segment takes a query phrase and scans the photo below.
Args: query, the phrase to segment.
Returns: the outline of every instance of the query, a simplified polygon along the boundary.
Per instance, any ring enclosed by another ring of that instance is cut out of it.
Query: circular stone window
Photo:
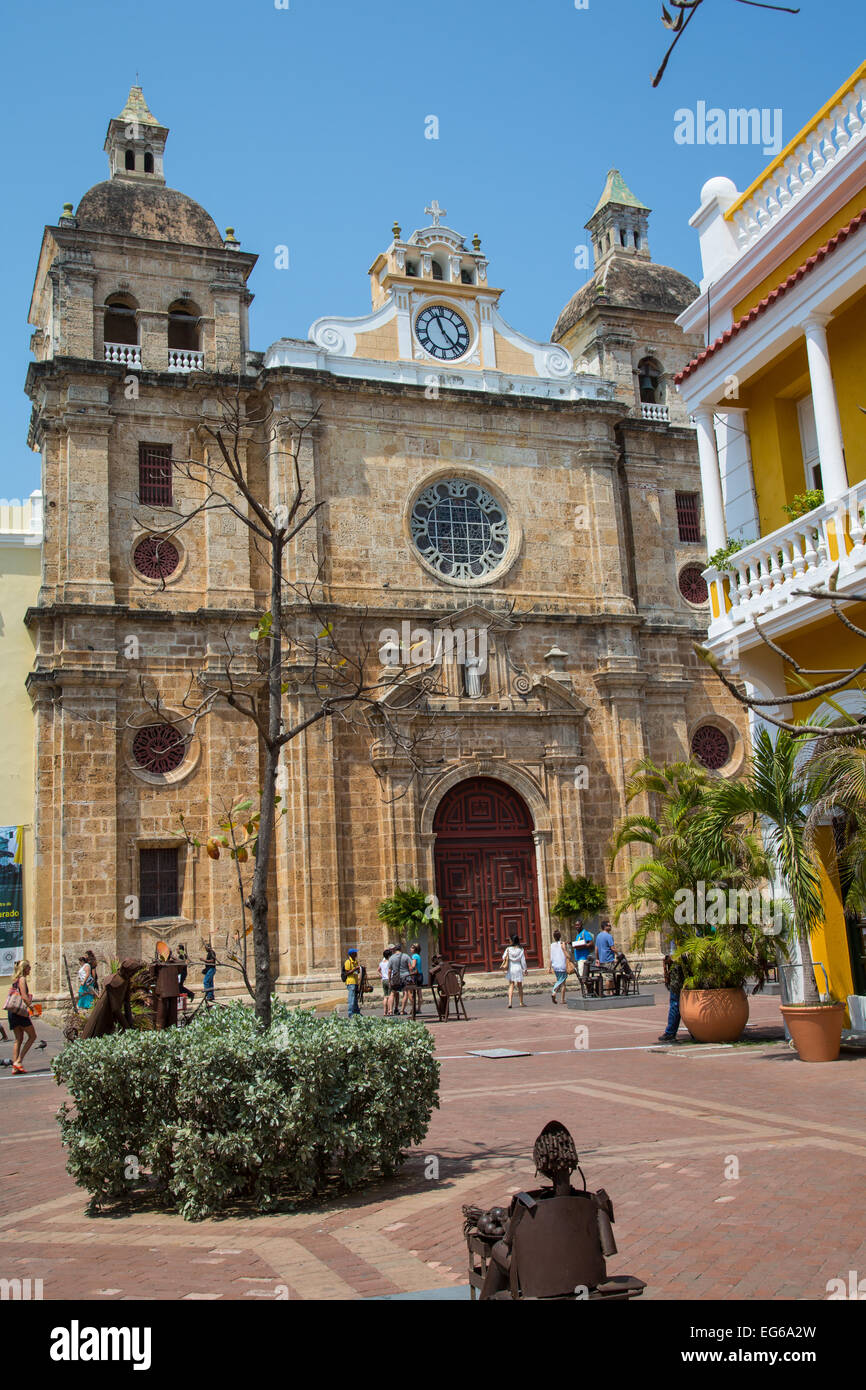
[[[133,553],[133,562],[138,572],[148,579],[161,580],[171,575],[178,567],[180,560],[179,550],[171,541],[153,535],[145,537],[137,544]]]
[[[730,760],[732,748],[728,737],[718,726],[707,724],[698,728],[692,737],[691,746],[692,755],[709,770],[719,770]]]
[[[506,555],[509,543],[509,527],[503,506],[480,484],[472,481],[452,478],[439,480],[428,487],[419,495],[412,509],[410,522],[412,539],[420,555],[443,578],[465,582],[484,578],[499,567]]]
[[[175,771],[183,761],[187,750],[186,737],[171,723],[143,726],[134,736],[132,744],[132,756],[136,764],[144,771],[153,775],[160,775]]]
[[[707,583],[699,566],[694,563],[686,566],[679,572],[678,584],[681,595],[689,603],[695,605],[704,605],[708,600],[709,595]]]

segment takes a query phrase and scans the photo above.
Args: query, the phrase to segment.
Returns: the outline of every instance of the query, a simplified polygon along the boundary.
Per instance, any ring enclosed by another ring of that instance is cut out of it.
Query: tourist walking
[[[98,965],[96,956],[92,949],[85,952],[85,957],[90,967],[95,993],[98,997],[99,991]]]
[[[359,990],[361,975],[359,965],[357,948],[348,948],[347,957],[344,963],[342,975],[347,986],[348,1000],[348,1016],[360,1015],[359,998]]]
[[[383,1017],[390,1017],[392,1007],[391,988],[389,976],[389,964],[394,948],[389,946],[383,949],[383,955],[378,967],[382,984],[383,1000]]]
[[[664,983],[669,992],[669,1011],[667,1023],[664,1033],[659,1036],[659,1041],[665,1043],[673,1043],[678,1041],[677,1035],[681,1021],[680,1012],[680,995],[683,984],[684,974],[682,967],[670,954],[666,954],[663,959]]]
[[[517,986],[520,1007],[526,1007],[523,997],[523,981],[527,967],[525,953],[521,945],[517,934],[511,934],[510,943],[503,953],[501,968],[505,970],[508,983],[508,1009],[512,1008],[513,996],[515,985]]]
[[[572,952],[578,979],[585,980],[588,972],[590,960],[594,945],[594,939],[592,933],[585,929],[582,920],[578,919],[575,924],[575,934],[572,944]]]
[[[401,940],[397,945],[392,954],[389,962],[389,978],[393,1000],[392,1011],[393,1016],[405,1015],[409,1000],[409,992],[412,986],[412,980],[414,965],[412,958],[406,953],[404,944]]]
[[[77,1008],[81,1011],[86,1011],[91,1008],[98,992],[98,987],[93,977],[92,968],[88,959],[86,955],[79,957]]]
[[[15,1038],[12,1060],[12,1072],[20,1074],[25,1072],[22,1062],[27,1053],[36,1041],[36,1032],[31,1019],[32,997],[28,985],[28,978],[32,968],[28,961],[23,960],[15,966],[5,1005],[9,1027]]]
[[[550,969],[556,979],[551,994],[553,1004],[558,1004],[557,994],[561,989],[562,993],[561,1003],[565,1003],[568,968],[566,952],[562,943],[560,930],[555,930],[551,944],[550,959]]]
[[[211,944],[205,943],[205,962],[203,974],[203,986],[205,1003],[207,1007],[213,1006],[215,1002],[214,983],[217,964],[217,956]]]

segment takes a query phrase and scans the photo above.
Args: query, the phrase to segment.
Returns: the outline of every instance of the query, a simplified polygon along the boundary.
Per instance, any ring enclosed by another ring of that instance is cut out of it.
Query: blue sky
[[[447,223],[466,235],[481,234],[493,285],[504,287],[503,313],[520,330],[547,339],[560,308],[586,278],[573,261],[610,166],[618,166],[632,190],[654,210],[649,230],[654,259],[699,276],[698,241],[688,224],[704,180],[723,172],[744,188],[768,161],[759,148],[676,144],[674,111],[697,106],[782,108],[784,140],[789,139],[853,71],[866,51],[866,7],[861,0],[803,0],[799,16],[776,14],[725,0],[705,0],[656,91],[650,81],[667,45],[658,0],[590,0],[582,10],[571,0],[447,0],[405,7],[394,0],[292,0],[281,10],[270,0],[149,0],[145,6],[81,0],[18,1],[3,20],[2,94],[6,133],[0,401],[0,496],[22,496],[39,484],[39,462],[25,445],[29,406],[21,388],[29,359],[27,313],[43,226],[107,174],[102,144],[109,118],[119,112],[137,73],[154,116],[171,129],[166,155],[167,182],[201,201],[222,228],[233,225],[244,249],[261,255],[253,277],[252,344],[261,349],[281,335],[304,337],[313,319],[325,313],[360,314],[370,309],[367,269],[398,219],[405,234],[425,223],[424,208],[433,197],[448,211]],[[290,247],[290,270],[275,269],[274,247]],[[425,139],[425,118],[439,119],[439,140]]]

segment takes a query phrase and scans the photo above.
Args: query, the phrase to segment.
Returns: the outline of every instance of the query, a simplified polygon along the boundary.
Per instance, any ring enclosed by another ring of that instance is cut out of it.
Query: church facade
[[[512,931],[521,935],[531,964],[547,963],[553,901],[566,868],[605,885],[613,906],[629,865],[607,866],[607,847],[633,763],[693,756],[732,776],[745,756],[742,716],[692,650],[707,627],[706,549],[695,433],[671,380],[702,344],[683,335],[674,320],[698,292],[688,279],[650,259],[647,209],[613,170],[590,222],[595,272],[565,307],[548,342],[535,342],[505,321],[482,243],[451,230],[437,201],[426,208],[427,223],[405,237],[399,225],[370,268],[371,312],[363,318],[320,317],[306,339],[282,338],[262,352],[250,346],[248,283],[257,259],[164,178],[165,129],[135,87],[106,139],[110,175],[45,230],[32,301],[31,445],[42,453],[45,530],[42,588],[29,618],[37,649],[28,685],[36,716],[36,960],[41,988],[61,993],[63,964],[91,945],[104,956],[151,955],[156,941],[222,944],[239,923],[233,866],[178,837],[179,817],[204,842],[226,807],[260,786],[261,752],[252,723],[228,707],[185,724],[190,682],[220,674],[228,631],[244,638],[268,608],[268,575],[242,517],[206,507],[182,460],[209,460],[222,391],[268,410],[269,438],[241,437],[238,447],[251,489],[270,510],[286,501],[293,458],[316,514],[289,558],[294,580],[314,586],[317,611],[353,635],[393,697],[425,661],[432,676],[426,706],[436,758],[419,770],[358,720],[314,724],[284,748],[283,801],[270,895],[275,973],[282,991],[313,991],[333,984],[348,944],[371,960],[387,938],[376,905],[398,885],[415,884],[440,900],[443,950],[475,970],[493,970]],[[300,723],[319,697],[302,664],[287,658],[286,717]],[[165,543],[169,510],[190,520]]]

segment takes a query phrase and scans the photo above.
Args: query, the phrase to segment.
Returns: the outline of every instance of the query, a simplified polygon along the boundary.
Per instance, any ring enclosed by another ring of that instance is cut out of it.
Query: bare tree
[[[343,608],[325,599],[320,568],[307,579],[299,578],[300,565],[287,565],[287,557],[324,503],[310,499],[299,461],[305,438],[316,422],[318,409],[302,419],[282,418],[292,429],[292,447],[287,455],[289,484],[284,504],[270,505],[257,495],[245,462],[245,448],[253,440],[267,448],[274,444],[270,408],[259,399],[247,410],[241,387],[220,397],[219,418],[201,426],[207,445],[202,459],[171,460],[174,471],[192,483],[193,502],[171,508],[157,538],[155,554],[181,532],[211,511],[226,510],[247,528],[268,576],[268,606],[241,649],[234,628],[223,635],[225,653],[218,674],[192,674],[180,716],[167,708],[161,694],[139,681],[141,699],[161,723],[173,725],[179,742],[187,742],[198,723],[223,704],[237,711],[254,724],[261,751],[260,803],[246,841],[255,841],[251,857],[235,836],[235,813],[249,808],[223,806],[233,858],[237,863],[243,920],[239,939],[229,958],[251,988],[246,958],[246,908],[250,910],[254,965],[253,993],[257,1015],[265,1026],[270,1022],[272,983],[268,888],[281,798],[278,790],[280,755],[285,746],[321,721],[360,728],[372,749],[402,759],[414,776],[443,762],[443,738],[433,727],[435,711],[430,698],[439,693],[437,660],[404,661],[399,670],[383,666],[365,610]],[[288,691],[301,687],[312,696],[293,720],[289,715]],[[245,882],[239,864],[252,857],[252,882]],[[185,825],[181,827],[186,840],[196,842]],[[250,660],[249,639],[254,643],[255,659]]]
[[[740,704],[774,726],[805,739],[844,740],[849,743],[852,737],[866,740],[866,725],[862,724],[833,699],[834,695],[859,681],[866,673],[866,652],[863,662],[853,667],[837,669],[804,667],[788,652],[766,635],[757,619],[753,619],[754,628],[764,644],[783,661],[793,683],[800,691],[773,697],[761,697],[747,694],[741,683],[732,678],[723,670],[719,657],[703,645],[694,644],[697,655],[710,667],[721,682]],[[842,611],[841,603],[866,603],[866,593],[846,594],[841,601],[836,591],[838,565],[829,578],[827,587],[794,591],[794,596],[826,601],[838,622],[860,640],[866,641],[866,630],[857,625]],[[834,727],[823,723],[797,722],[779,717],[770,711],[782,704],[798,705],[824,699],[839,715],[840,723]],[[813,678],[823,677],[814,684]]]
[[[652,87],[657,87],[661,81],[672,53],[705,0],[666,0],[675,13],[673,17],[663,2],[661,16],[664,27],[673,33],[674,37],[652,82]],[[768,9],[793,14],[801,13],[799,9],[777,4],[767,3],[762,0],[735,0],[735,3],[746,5],[750,7]]]

